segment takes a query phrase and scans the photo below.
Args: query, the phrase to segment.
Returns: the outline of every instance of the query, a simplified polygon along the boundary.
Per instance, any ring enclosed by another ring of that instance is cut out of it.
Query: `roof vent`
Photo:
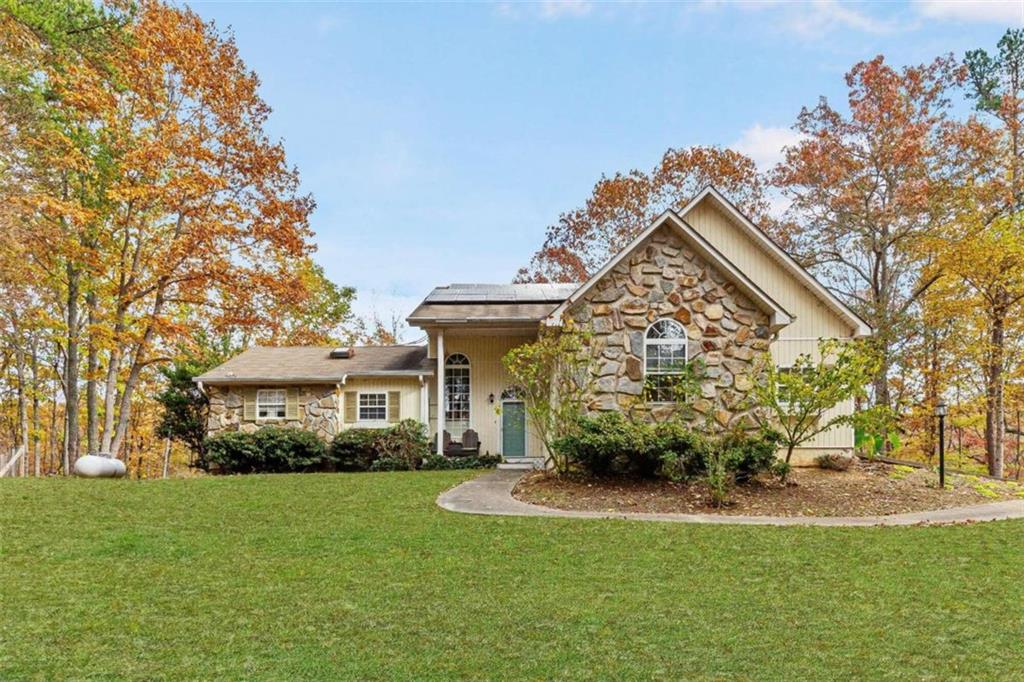
[[[345,348],[336,348],[330,351],[329,357],[333,359],[348,359],[353,357],[355,349],[350,347]]]

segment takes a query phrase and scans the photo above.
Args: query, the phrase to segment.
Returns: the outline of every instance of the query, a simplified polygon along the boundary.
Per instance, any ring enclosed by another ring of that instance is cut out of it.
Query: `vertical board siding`
[[[781,367],[791,366],[794,359],[802,353],[817,357],[817,338],[851,338],[853,331],[848,324],[786,270],[727,216],[705,200],[683,217],[699,233],[710,242],[751,279],[796,318],[793,323],[782,329],[770,348],[774,362]],[[804,448],[853,448],[854,435],[852,427],[844,426],[832,429],[817,436],[804,444]],[[852,400],[836,406],[824,416],[826,420],[838,414],[852,414],[853,404]]]
[[[457,352],[463,354],[470,360],[470,426],[479,434],[482,452],[501,454],[501,429],[500,400],[502,392],[511,386],[511,380],[502,362],[502,358],[513,348],[533,340],[536,336],[496,336],[474,335],[458,336],[448,329],[445,333],[444,344],[446,356]],[[431,379],[430,398],[430,435],[435,434],[437,429],[436,376]],[[542,449],[527,417],[527,456],[540,456]],[[462,434],[450,433],[454,440],[460,439]],[[494,395],[494,404],[487,402],[490,395]]]
[[[380,378],[349,378],[343,387],[346,399],[351,393],[366,392],[398,393],[400,397],[400,410],[399,419],[411,419],[420,420],[420,383],[418,378],[412,377],[396,377],[392,378],[382,377]],[[352,421],[346,410],[341,414],[345,414],[342,425],[342,429],[358,427],[358,422]]]
[[[731,219],[705,201],[692,209],[684,218],[702,236],[710,242],[747,276],[796,318],[793,323],[781,331],[780,337],[811,338],[823,337],[836,338],[850,337],[853,331],[845,321],[835,313],[799,281],[785,270],[777,261],[733,223]]]

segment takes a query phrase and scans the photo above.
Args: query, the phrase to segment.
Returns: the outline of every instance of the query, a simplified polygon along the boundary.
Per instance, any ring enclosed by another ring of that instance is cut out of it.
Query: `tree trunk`
[[[51,397],[51,403],[48,445],[48,459],[47,474],[53,474],[56,470],[57,434],[57,396],[59,388],[59,381],[55,378],[53,382],[53,393]]]
[[[882,348],[882,357],[879,369],[873,381],[874,399],[875,406],[891,408],[891,398],[890,387],[888,381],[888,376],[891,365],[888,348]],[[882,448],[883,454],[888,455],[891,451],[891,444],[887,428],[883,427],[880,434],[882,441]]]
[[[79,429],[79,393],[78,386],[80,366],[79,355],[79,302],[80,272],[74,264],[69,263],[66,268],[68,281],[67,302],[67,342],[65,370],[65,394],[66,400],[65,411],[66,433],[64,464],[64,474],[69,475],[72,464],[78,459],[80,438]]]
[[[123,355],[122,338],[124,330],[126,311],[123,304],[119,304],[113,331],[113,345],[111,349],[104,390],[104,418],[101,449],[105,452],[111,452],[114,435],[117,394],[117,381]]]
[[[31,361],[32,385],[32,452],[34,464],[34,476],[38,478],[41,474],[40,436],[41,432],[40,407],[38,349],[35,339],[32,344]]]
[[[940,401],[939,394],[940,390],[938,378],[940,368],[939,349],[937,334],[926,330],[928,359],[928,366],[929,370],[925,377],[924,384],[924,403],[928,410],[928,418],[929,427],[923,430],[923,454],[926,461],[931,463],[937,455],[937,438],[931,422],[931,416],[934,412],[935,407]]]
[[[101,444],[102,451],[111,453],[115,425],[117,393],[117,380],[122,356],[120,347],[111,350],[104,391],[104,420]]]
[[[169,465],[171,446],[171,442],[170,438],[165,438],[164,445],[162,472],[162,478],[167,479],[169,475]]]
[[[86,405],[87,413],[87,453],[96,453],[99,443],[99,425],[97,383],[96,377],[99,366],[99,352],[96,342],[94,330],[96,311],[96,294],[91,291],[85,295],[88,312],[88,323],[89,327],[87,349]]]
[[[989,475],[1002,478],[1003,472],[1004,442],[1005,436],[1004,411],[1004,361],[1005,347],[1004,328],[1005,320],[1004,313],[997,309],[993,314],[990,341],[989,366],[987,371],[985,430],[986,453]]]
[[[166,278],[159,285],[156,291],[150,321],[142,337],[137,344],[134,351],[128,377],[122,392],[118,412],[117,425],[110,451],[116,458],[125,438],[131,416],[131,401],[146,361],[146,355],[155,334],[156,321],[160,316],[165,300],[165,294]]]
[[[28,453],[29,433],[28,398],[26,394],[26,377],[25,354],[24,349],[20,347],[15,350],[16,373],[18,382],[17,391],[19,447],[24,449],[18,467],[21,477],[27,477],[29,470],[29,457]]]

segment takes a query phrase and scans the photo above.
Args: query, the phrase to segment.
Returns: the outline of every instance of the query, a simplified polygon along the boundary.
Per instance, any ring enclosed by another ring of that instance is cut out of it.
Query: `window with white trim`
[[[257,419],[284,419],[286,415],[286,390],[282,389],[261,389],[257,391]]]
[[[776,402],[783,413],[793,415],[801,409],[799,394],[793,397],[792,393],[793,383],[800,383],[801,379],[792,379],[788,377],[802,375],[804,381],[810,381],[814,373],[813,368],[805,368],[801,370],[791,367],[777,367]]]
[[[446,429],[451,433],[460,435],[470,427],[471,376],[469,358],[460,353],[456,353],[448,356],[445,363],[444,389],[445,399],[445,419]]]
[[[682,324],[672,319],[661,319],[650,325],[645,333],[644,353],[645,389],[647,400],[661,403],[675,402],[677,398],[677,387],[685,371],[688,356],[686,332]]]
[[[358,398],[358,421],[387,421],[387,392],[380,392],[378,393],[360,393]]]

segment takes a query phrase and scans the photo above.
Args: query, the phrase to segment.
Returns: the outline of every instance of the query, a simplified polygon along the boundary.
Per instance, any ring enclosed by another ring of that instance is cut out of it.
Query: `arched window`
[[[453,434],[453,438],[458,438],[465,430],[470,428],[470,406],[471,388],[470,365],[469,359],[461,353],[456,353],[446,357],[445,368],[444,388],[445,398],[445,419],[446,429]]]
[[[650,325],[646,331],[644,349],[645,386],[647,399],[652,402],[675,402],[677,398],[675,389],[684,370],[688,357],[686,331],[680,323],[672,319],[661,319]]]
[[[502,391],[500,398],[501,401],[523,401],[523,392],[520,386],[513,385],[506,388]]]

